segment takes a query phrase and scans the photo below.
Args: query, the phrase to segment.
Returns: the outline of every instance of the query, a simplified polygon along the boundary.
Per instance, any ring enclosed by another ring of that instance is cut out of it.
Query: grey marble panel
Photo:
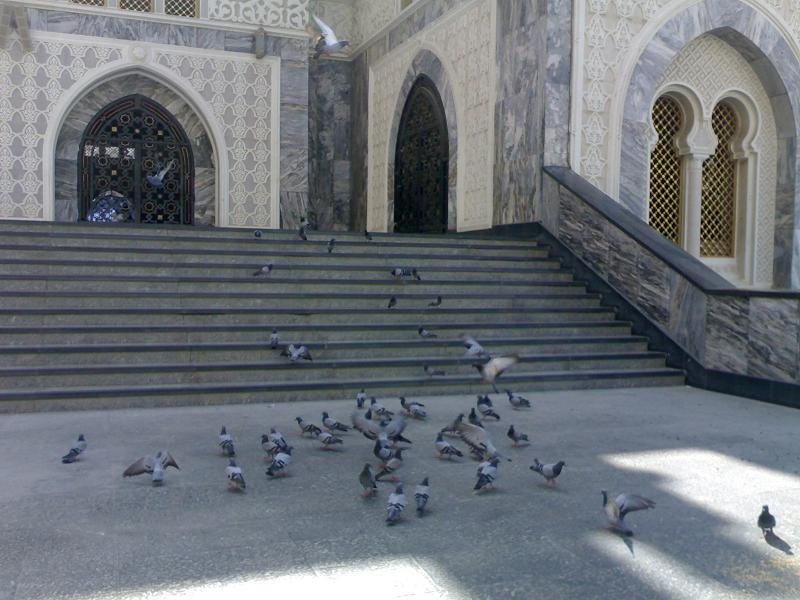
[[[640,295],[638,269],[638,257],[640,250],[640,245],[615,227],[609,227],[607,231],[608,235],[608,282],[625,297],[631,301],[635,301]]]
[[[748,366],[748,374],[760,377],[794,382],[800,380],[799,365],[798,328],[800,328],[800,301],[792,299],[754,297],[750,299],[749,308],[750,325],[749,330],[749,343],[747,356]]]
[[[707,299],[705,367],[715,369],[742,374],[747,373],[749,325],[749,302],[747,298],[723,296],[709,296]]]
[[[668,330],[671,319],[670,311],[671,281],[671,270],[665,267],[663,262],[647,250],[642,249],[638,256],[637,268],[640,288],[636,304],[655,322]]]
[[[668,271],[670,295],[669,302],[669,321],[666,329],[673,337],[675,341],[688,351],[692,356],[702,364],[705,359],[705,342],[706,328],[707,298],[704,293],[679,274],[673,271]]]

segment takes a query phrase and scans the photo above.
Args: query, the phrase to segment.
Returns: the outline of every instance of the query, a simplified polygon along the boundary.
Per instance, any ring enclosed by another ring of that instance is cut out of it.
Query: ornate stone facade
[[[208,0],[208,12],[209,18],[214,19],[266,26],[293,29],[302,29],[306,26],[309,0]]]

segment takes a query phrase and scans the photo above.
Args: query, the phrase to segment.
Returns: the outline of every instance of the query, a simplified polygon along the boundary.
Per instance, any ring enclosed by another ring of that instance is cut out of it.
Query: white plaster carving
[[[210,19],[221,20],[278,28],[297,29],[304,29],[308,20],[308,10],[309,0],[209,0],[208,15]]]
[[[388,227],[388,174],[389,138],[401,87],[412,61],[421,48],[426,48],[438,56],[447,71],[455,99],[458,134],[457,185],[458,190],[457,229],[462,231],[492,226],[492,198],[495,76],[495,0],[474,0],[428,27],[388,54],[370,68],[369,84],[368,143],[368,227],[375,231],[386,231]]]

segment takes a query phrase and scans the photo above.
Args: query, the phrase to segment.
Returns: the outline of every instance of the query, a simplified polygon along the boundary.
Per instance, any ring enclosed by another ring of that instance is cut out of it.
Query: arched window
[[[712,115],[712,129],[717,138],[718,143],[714,154],[704,161],[701,200],[700,255],[706,257],[734,257],[735,239],[736,185],[736,167],[732,152],[731,143],[738,131],[738,121],[736,113],[730,104],[723,101],[716,105]]]
[[[652,115],[653,124],[659,138],[651,153],[650,174],[649,224],[661,234],[676,244],[681,244],[681,197],[682,193],[681,160],[676,147],[675,138],[682,126],[683,116],[681,109],[677,102],[668,96],[661,96],[654,105]]]

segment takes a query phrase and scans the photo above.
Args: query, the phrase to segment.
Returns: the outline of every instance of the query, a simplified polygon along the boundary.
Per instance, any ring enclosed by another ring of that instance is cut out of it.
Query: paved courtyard
[[[474,404],[474,397],[423,398],[431,413],[428,422],[411,422],[406,433],[414,442],[401,471],[410,505],[415,484],[428,475],[433,489],[429,515],[419,520],[409,508],[403,523],[390,529],[383,522],[390,484],[381,484],[377,500],[360,500],[357,476],[365,461],[375,462],[370,443],[358,434],[347,434],[342,452],[323,452],[314,441],[300,438],[293,417],[300,415],[318,422],[322,409],[345,421],[356,403],[342,401],[187,408],[145,409],[0,416],[0,598],[302,598],[611,598],[798,598],[800,576],[800,411],[678,386],[671,388],[526,394],[535,403],[531,412],[513,411],[498,395],[495,403],[503,421],[488,426],[498,447],[514,461],[502,463],[496,491],[473,495],[476,463],[467,458],[450,463],[435,458],[432,442],[438,429]],[[656,500],[657,508],[628,517],[636,535],[627,541],[605,529],[600,490],[639,493]],[[296,448],[289,478],[268,481],[259,435],[272,426],[279,428]],[[122,479],[122,472],[135,458],[162,447],[171,450],[182,470],[168,472],[165,487],[152,488],[148,477]],[[248,488],[245,495],[228,492],[216,436],[223,423],[235,437]],[[528,468],[535,456],[546,462],[567,461],[557,489],[551,490]],[[778,519],[777,539],[768,544],[754,524],[762,504],[768,504]],[[77,464],[61,465],[60,459],[80,432],[86,434],[90,446]],[[533,439],[529,448],[512,449],[504,431],[511,422]],[[385,399],[386,406],[400,408],[397,399]]]

